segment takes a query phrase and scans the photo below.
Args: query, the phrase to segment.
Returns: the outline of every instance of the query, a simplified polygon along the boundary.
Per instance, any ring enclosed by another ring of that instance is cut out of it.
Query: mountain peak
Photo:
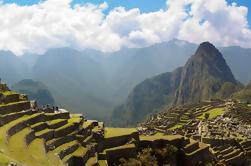
[[[209,42],[204,42],[200,44],[195,54],[195,56],[205,57],[214,58],[222,58],[223,60],[223,57],[221,53],[219,51],[214,45]]]

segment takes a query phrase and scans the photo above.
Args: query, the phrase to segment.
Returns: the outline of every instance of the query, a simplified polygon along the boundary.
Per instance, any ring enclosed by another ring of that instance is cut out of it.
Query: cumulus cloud
[[[0,3],[0,49],[10,50],[19,55],[26,52],[41,53],[50,48],[61,47],[72,47],[76,49],[81,49],[90,48],[100,50],[105,52],[118,50],[122,47],[142,47],[176,38],[197,43],[207,40],[219,45],[227,46],[230,45],[239,45],[245,47],[251,47],[251,31],[248,26],[247,16],[248,8],[234,3],[229,5],[225,0],[167,0],[166,8],[155,12],[143,13],[138,8],[127,10],[123,7],[118,7],[113,9],[105,16],[104,11],[108,6],[107,2],[97,5],[88,3],[80,5],[71,5],[72,0],[45,0],[37,4],[29,6],[19,6],[16,4],[8,4]]]

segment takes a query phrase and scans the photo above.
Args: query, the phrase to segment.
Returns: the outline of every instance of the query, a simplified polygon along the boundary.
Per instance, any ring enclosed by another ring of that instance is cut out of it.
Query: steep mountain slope
[[[26,79],[21,81],[20,81],[12,86],[12,89],[17,92],[19,93],[23,93],[28,95],[31,100],[36,100],[38,105],[40,106],[44,106],[48,104],[52,106],[56,103],[55,102],[52,96],[52,95],[48,89],[43,83],[39,82],[30,79]]]
[[[175,94],[176,90],[179,86],[180,80],[181,78],[182,68],[179,68],[172,72],[165,73],[144,81],[140,84],[135,87],[131,94],[130,94],[126,103],[116,108],[113,114],[113,125],[117,126],[127,126],[133,124],[139,120],[143,119],[144,116],[152,112],[157,111],[162,106],[167,104],[171,104],[173,101],[173,97]]]
[[[137,122],[141,121],[146,115],[155,111],[158,111],[161,107],[174,104],[194,103],[216,97],[226,97],[235,92],[235,90],[239,90],[239,85],[234,77],[220,52],[211,44],[208,42],[204,42],[199,47],[193,56],[188,61],[184,67],[178,69],[171,73],[165,73],[144,81],[135,87],[131,94],[129,96],[126,104],[116,108],[113,114],[113,119],[118,119],[112,124],[117,125],[133,125]],[[228,86],[233,87],[233,92],[226,92]]]
[[[174,104],[178,104],[191,103],[202,101],[214,97],[216,93],[220,91],[222,87],[225,83],[231,83],[235,85],[237,83],[229,67],[226,63],[221,53],[211,44],[207,42],[203,42],[199,47],[194,55],[190,58],[186,64],[183,69],[180,85],[175,97]]]

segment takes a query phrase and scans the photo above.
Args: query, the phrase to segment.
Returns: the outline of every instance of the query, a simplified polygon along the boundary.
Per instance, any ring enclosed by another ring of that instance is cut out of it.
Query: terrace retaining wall
[[[135,139],[136,142],[139,142],[139,136],[138,132],[133,132],[132,134],[119,136],[108,138],[104,138],[103,144],[102,144],[104,149],[108,149],[114,147],[120,146],[125,144],[132,140],[133,139]]]
[[[0,106],[0,114],[3,115],[12,113],[19,112],[21,111],[30,109],[30,103],[29,101],[25,101],[23,102],[13,103],[5,105]]]

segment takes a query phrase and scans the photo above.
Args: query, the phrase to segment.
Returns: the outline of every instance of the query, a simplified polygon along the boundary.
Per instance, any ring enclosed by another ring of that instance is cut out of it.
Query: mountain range
[[[9,84],[12,85],[21,80],[28,78],[38,81],[44,84],[55,100],[55,104],[75,112],[79,112],[83,113],[89,118],[108,121],[115,107],[123,103],[136,85],[147,79],[162,73],[170,72],[180,66],[184,66],[186,62],[195,51],[198,45],[188,42],[175,39],[168,42],[160,43],[144,48],[124,48],[119,51],[110,53],[105,53],[94,50],[89,50],[79,51],[69,48],[59,48],[51,49],[41,55],[31,54],[26,54],[20,57],[16,56],[9,51],[0,51],[0,77]],[[219,49],[229,66],[237,80],[245,84],[251,79],[251,67],[249,63],[251,59],[251,49],[236,47],[223,47]],[[172,78],[175,79],[182,79],[180,78]],[[178,70],[175,72],[182,72]]]
[[[115,109],[112,119],[115,119],[113,125],[118,126],[126,126],[135,125],[142,120],[149,114],[159,110],[163,107],[188,103],[196,103],[214,98],[226,98],[241,89],[241,85],[236,80],[221,53],[210,42],[204,42],[199,46],[194,55],[190,57],[185,65],[176,69],[172,72],[165,73],[146,80],[136,86],[129,96],[125,104],[122,105]],[[230,87],[232,88],[225,88]]]

